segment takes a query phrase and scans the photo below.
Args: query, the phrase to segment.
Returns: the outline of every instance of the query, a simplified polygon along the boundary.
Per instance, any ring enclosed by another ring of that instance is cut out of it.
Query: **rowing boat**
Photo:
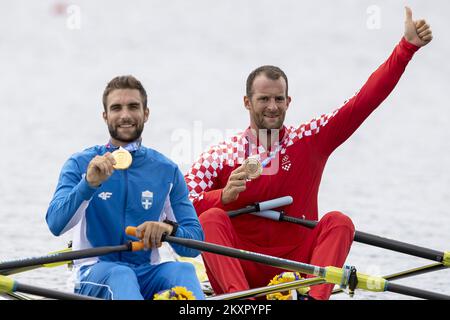
[[[194,264],[197,271],[197,275],[207,296],[207,300],[229,300],[250,298],[327,283],[333,284],[339,287],[332,294],[337,294],[348,291],[351,296],[358,289],[375,292],[392,292],[422,299],[443,299],[450,300],[450,296],[437,292],[432,292],[417,288],[408,287],[394,282],[395,280],[444,269],[450,267],[450,251],[443,252],[369,234],[364,232],[356,231],[354,240],[365,244],[435,261],[435,263],[384,276],[378,276],[360,273],[354,266],[346,266],[339,268],[333,266],[321,267],[253,252],[226,247],[206,242],[164,235],[162,240],[169,243],[181,245],[198,250],[256,262],[291,271],[313,275],[311,279],[299,279],[294,281],[222,295],[214,295],[211,288],[201,259],[193,259],[178,257],[176,259]],[[44,256],[5,262],[0,262],[0,297],[7,299],[36,299],[29,294],[55,299],[92,299],[84,296],[24,285],[8,277],[14,273],[29,271],[42,267],[52,267],[69,264],[72,260],[108,254],[114,252],[143,250],[143,244],[139,240],[122,245],[96,248],[74,251],[67,249]],[[316,222],[293,218],[276,211],[272,210],[292,203],[292,197],[284,197],[260,203],[237,210],[228,213],[231,217],[243,214],[256,214],[266,218],[300,224],[314,229]],[[135,227],[127,227],[126,234],[135,236]]]

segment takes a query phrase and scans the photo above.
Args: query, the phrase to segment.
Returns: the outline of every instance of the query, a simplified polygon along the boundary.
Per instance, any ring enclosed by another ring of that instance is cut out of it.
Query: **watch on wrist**
[[[173,228],[171,233],[170,236],[174,236],[175,235],[178,228],[178,223],[175,222],[167,219],[166,218],[163,222],[172,226]]]

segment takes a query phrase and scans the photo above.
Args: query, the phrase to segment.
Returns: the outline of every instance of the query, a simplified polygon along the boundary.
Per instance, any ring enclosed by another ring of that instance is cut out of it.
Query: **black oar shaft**
[[[450,296],[437,293],[414,288],[407,287],[402,285],[390,282],[389,282],[386,287],[386,291],[397,293],[424,299],[431,300],[450,300]]]
[[[255,205],[251,205],[253,206],[247,206],[247,207],[227,212],[230,217],[234,217],[243,214],[250,213],[259,211],[259,208]]]
[[[37,266],[32,266],[21,268],[20,268],[0,269],[0,275],[9,276],[15,274],[24,272],[34,270],[43,266],[41,265]]]
[[[444,253],[439,251],[423,247],[418,246],[395,240],[385,238],[360,231],[355,231],[354,241],[382,248],[423,258],[435,261],[441,262],[443,261]],[[284,221],[293,223],[298,224],[304,226],[308,228],[314,228],[318,223],[315,221],[306,220],[284,215],[280,215],[280,221]]]
[[[103,255],[116,252],[127,251],[131,250],[131,246],[129,243],[124,245],[110,246],[100,247],[68,252],[53,254],[40,257],[33,257],[26,259],[2,262],[0,264],[0,275],[4,271],[10,273],[12,269],[22,268],[39,265],[58,262],[74,260],[81,259]]]
[[[316,226],[318,222],[316,221],[302,219],[290,216],[282,215],[280,214],[279,220],[282,221],[288,222],[301,225],[306,227],[312,229]]]
[[[418,246],[395,240],[384,238],[379,236],[373,235],[364,232],[356,231],[354,240],[355,241],[379,247],[386,249],[411,255],[435,261],[442,262],[444,253],[438,251],[423,247]]]
[[[49,289],[32,286],[16,282],[15,289],[16,292],[21,292],[25,293],[44,297],[52,299],[65,300],[103,300],[88,296],[80,295],[72,293],[62,292]]]
[[[252,252],[240,249],[236,249],[206,242],[189,239],[175,237],[166,235],[163,240],[199,250],[231,257],[241,259],[248,260],[264,264],[283,269],[321,276],[323,276],[325,269],[323,268],[319,268],[315,266],[294,261],[275,257],[259,253]]]

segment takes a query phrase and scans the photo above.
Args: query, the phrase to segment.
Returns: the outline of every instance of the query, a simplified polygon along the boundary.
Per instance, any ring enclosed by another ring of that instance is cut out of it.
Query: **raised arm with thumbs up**
[[[412,17],[412,11],[409,7],[405,7],[406,18],[405,23],[405,31],[404,36],[407,41],[419,47],[427,45],[433,38],[431,29],[429,25],[424,19],[414,21]]]

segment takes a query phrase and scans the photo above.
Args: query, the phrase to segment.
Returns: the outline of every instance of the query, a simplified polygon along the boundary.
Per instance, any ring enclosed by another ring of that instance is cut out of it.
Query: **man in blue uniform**
[[[155,293],[177,286],[185,287],[194,294],[196,300],[204,297],[193,266],[189,263],[175,262],[160,263],[158,249],[161,245],[161,235],[165,233],[179,237],[202,240],[204,236],[195,211],[188,197],[188,190],[178,166],[159,152],[141,145],[141,134],[149,116],[146,91],[138,80],[131,76],[119,76],[109,82],[103,94],[104,118],[110,133],[110,141],[105,145],[94,146],[71,156],[65,164],[61,172],[55,193],[47,211],[46,220],[51,231],[56,237],[73,228],[73,249],[79,249],[122,244],[130,239],[125,233],[126,226],[137,226],[137,235],[144,243],[146,251],[115,253],[99,257],[79,260],[75,261],[77,276],[75,289],[77,293],[109,299],[152,299]],[[200,252],[173,244],[173,249],[182,256],[196,257]]]

